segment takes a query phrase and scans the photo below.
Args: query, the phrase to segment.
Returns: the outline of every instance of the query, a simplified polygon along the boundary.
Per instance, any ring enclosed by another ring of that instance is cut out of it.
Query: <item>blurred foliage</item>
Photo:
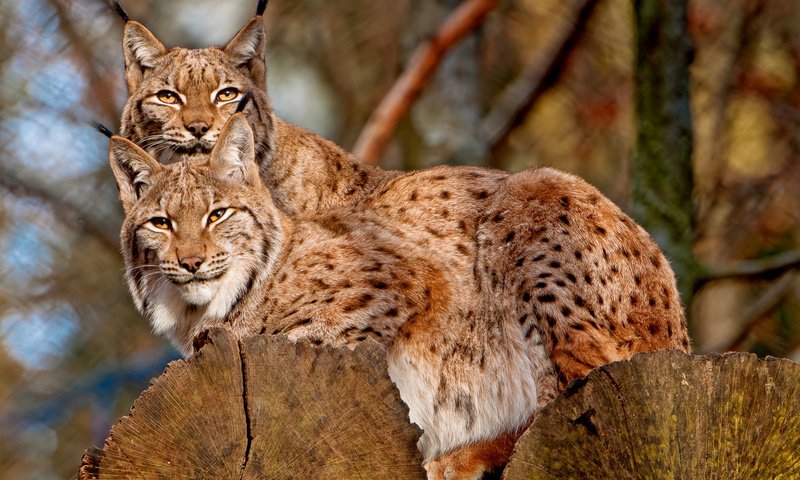
[[[116,127],[125,96],[120,45],[122,24],[103,0],[0,0],[0,355],[0,479],[67,478],[75,472],[83,449],[101,443],[113,421],[128,410],[132,400],[175,354],[135,312],[124,282],[116,237],[122,216],[106,157],[107,141],[84,123],[95,119]],[[550,87],[543,89],[515,129],[488,145],[477,132],[480,121],[553,36],[575,26],[569,3],[556,0],[505,0],[480,29],[451,53],[399,129],[381,163],[388,168],[415,168],[442,163],[491,165],[513,171],[547,164],[585,177],[620,205],[628,208],[629,171],[636,135],[633,89],[633,6],[629,0],[600,1]],[[691,76],[694,129],[695,254],[711,273],[746,259],[760,259],[800,248],[800,11],[789,0],[692,0],[689,5],[688,29],[696,46]],[[269,87],[278,114],[350,148],[372,110],[397,77],[412,51],[441,21],[459,0],[271,0],[267,11]],[[697,351],[736,349],[800,359],[800,288],[796,268],[709,281],[698,290],[691,307]],[[227,41],[253,13],[256,1],[139,0],[125,2],[132,16],[152,29],[168,45],[203,46]]]

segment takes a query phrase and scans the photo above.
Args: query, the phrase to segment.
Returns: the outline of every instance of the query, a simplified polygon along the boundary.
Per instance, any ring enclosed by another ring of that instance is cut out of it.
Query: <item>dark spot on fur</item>
[[[524,292],[522,296],[522,300],[526,302],[530,301],[531,295],[529,292]]]
[[[650,324],[648,328],[650,333],[650,334],[655,335],[659,332],[660,328],[658,324],[652,323],[654,324]]]
[[[570,316],[571,312],[571,309],[565,306],[562,306],[561,311],[562,315],[565,317],[566,317]]]
[[[584,274],[584,279],[587,284],[591,284],[592,283],[592,279],[590,275],[587,273]]]
[[[515,265],[516,267],[520,267],[523,266],[525,258],[523,257],[521,257],[516,260]]]
[[[574,324],[570,324],[570,328],[574,330],[580,331],[584,331],[585,329],[585,325],[581,323],[572,323]]]
[[[570,201],[568,197],[567,196],[563,196],[560,198],[560,202],[563,207],[568,208],[570,204]]]
[[[473,191],[473,196],[477,199],[484,199],[488,198],[489,194],[488,191],[484,190],[480,190],[482,191],[474,192]]]
[[[648,305],[651,307],[653,307],[656,305],[656,301],[653,297],[649,297],[648,301]]]
[[[577,282],[577,279],[575,275],[569,272],[566,275],[567,279],[574,284],[575,283]]]
[[[388,284],[383,281],[378,280],[374,280],[370,282],[372,286],[377,289],[384,289],[388,288]]]
[[[570,222],[567,216],[563,214],[558,217],[559,221],[566,225],[570,225]]]
[[[540,274],[536,277],[541,279],[545,278],[548,278],[552,276],[552,273],[546,272],[544,272]]]
[[[542,260],[547,257],[546,256],[545,254],[540,254],[532,258],[533,263],[534,262],[537,262]]]
[[[493,217],[492,221],[496,223],[500,222],[504,220],[504,216],[502,213],[498,213]]]
[[[539,289],[547,287],[547,283],[543,282],[537,282],[534,286],[535,288],[539,288]]]
[[[582,259],[583,254],[579,251],[575,251],[574,254],[575,258],[579,260]]]
[[[451,196],[450,192],[445,190],[445,191],[440,192],[439,196],[443,199],[447,199],[451,198]]]
[[[638,304],[638,300],[637,296],[632,294],[631,296],[630,294],[630,301],[631,305],[636,305]]]
[[[549,327],[553,327],[555,323],[555,318],[552,316],[548,314],[547,316],[546,314],[546,320],[548,324]]]
[[[418,199],[417,198],[418,194],[416,190],[412,192],[409,198],[410,201],[414,201]]]
[[[551,303],[555,301],[556,300],[555,295],[551,294],[545,294],[537,297],[539,302],[544,303]]]
[[[553,261],[549,263],[549,266],[552,268],[557,269],[561,267],[561,263],[557,261]]]
[[[456,249],[459,250],[457,251],[463,255],[468,256],[470,252],[466,246],[460,243],[456,245]]]
[[[651,257],[651,262],[655,268],[660,268],[661,264],[661,262],[658,256],[655,256]]]
[[[553,246],[552,249],[557,252],[561,252],[562,250],[562,246],[559,244],[557,244]]]
[[[518,319],[519,324],[522,325],[527,321],[528,314],[522,314]]]
[[[515,236],[515,232],[511,231],[512,232],[508,232],[505,238],[505,242],[508,243],[512,242],[514,240]]]
[[[549,238],[545,237],[544,237],[540,239],[540,242],[543,243],[549,243]]]
[[[581,296],[577,295],[574,298],[574,302],[576,306],[582,307],[585,306],[585,301]]]
[[[641,285],[641,277],[639,275],[635,275],[634,277],[634,281],[637,286]]]
[[[668,324],[667,329],[668,337],[671,338],[672,338],[673,334],[673,332],[671,324]]]

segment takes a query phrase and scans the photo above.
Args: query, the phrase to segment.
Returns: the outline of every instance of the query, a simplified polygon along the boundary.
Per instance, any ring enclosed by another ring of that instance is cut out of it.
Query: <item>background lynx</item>
[[[318,344],[351,345],[372,336],[388,349],[391,376],[410,410],[410,416],[425,432],[420,444],[431,477],[473,478],[506,462],[514,441],[541,405],[557,395],[558,385],[584,375],[591,367],[645,350],[689,347],[683,318],[668,265],[644,232],[584,181],[548,168],[509,176],[498,172],[444,167],[398,176],[378,192],[354,206],[302,220],[293,219],[276,208],[257,173],[252,132],[241,113],[232,117],[206,161],[161,165],[132,143],[115,136],[111,144],[111,161],[126,214],[122,235],[128,282],[139,309],[187,355],[195,335],[215,322],[229,322],[238,335],[285,334],[291,339],[307,338]],[[458,209],[473,210],[488,201],[487,216],[467,223]],[[418,226],[420,216],[434,216],[439,220]]]
[[[359,163],[357,159],[333,143],[305,130],[282,121],[273,111],[266,90],[266,68],[264,56],[266,34],[261,15],[251,19],[226,46],[192,50],[178,47],[168,49],[139,22],[126,21],[123,39],[126,80],[130,96],[123,110],[121,126],[121,135],[138,144],[164,163],[185,159],[201,158],[211,151],[227,118],[234,113],[237,103],[245,92],[252,92],[254,102],[244,111],[254,130],[256,159],[260,167],[261,177],[269,188],[277,206],[291,215],[325,209],[356,200],[393,174],[375,167]]]

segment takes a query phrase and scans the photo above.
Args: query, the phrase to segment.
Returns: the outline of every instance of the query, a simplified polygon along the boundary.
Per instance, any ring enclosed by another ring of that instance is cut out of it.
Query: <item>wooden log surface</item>
[[[503,478],[511,480],[587,478],[598,479],[736,479],[800,479],[800,364],[775,358],[760,360],[754,355],[742,353],[706,356],[694,356],[672,351],[637,355],[630,361],[613,363],[593,370],[585,380],[574,384],[562,395],[546,406],[518,443]]]
[[[90,449],[83,457],[79,475],[80,479],[172,479],[185,478],[256,479],[260,478],[333,479],[416,479],[425,478],[416,444],[421,431],[409,423],[407,409],[389,378],[383,351],[374,341],[363,342],[356,350],[311,347],[307,344],[292,344],[282,337],[258,336],[238,342],[227,330],[218,328],[209,332],[205,345],[188,360],[172,362],[164,373],[136,400],[129,416],[123,417],[112,429],[103,449]]]
[[[409,423],[407,410],[388,376],[383,350],[370,340],[353,351],[290,343],[283,337],[259,336],[237,341],[226,329],[211,330],[202,348],[187,361],[174,361],[135,402],[133,410],[113,427],[103,449],[90,449],[83,457],[78,479],[171,479],[175,478],[298,479],[424,479],[416,443],[421,432]],[[674,351],[643,354],[593,370],[585,380],[573,383],[565,393],[545,407],[518,443],[503,479],[591,479],[800,479],[800,365],[787,360],[759,359],[753,354],[694,356]]]

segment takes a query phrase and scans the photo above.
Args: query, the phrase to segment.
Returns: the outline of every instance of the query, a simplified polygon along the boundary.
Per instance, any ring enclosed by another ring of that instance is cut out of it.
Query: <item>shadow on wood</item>
[[[774,359],[758,360],[755,355],[740,353],[703,357],[672,351],[637,355],[631,361],[614,363],[593,370],[586,380],[574,384],[562,395],[545,407],[532,426],[520,439],[503,478],[511,480],[586,478],[601,479],[734,479],[800,478],[800,365],[787,360]]]
[[[112,429],[103,449],[91,449],[83,456],[79,479],[265,478],[368,479],[414,479],[425,478],[415,443],[422,432],[409,423],[407,409],[389,378],[383,351],[374,341],[364,342],[352,352],[346,349],[314,348],[307,344],[292,344],[282,337],[260,336],[237,341],[226,329],[213,329],[204,346],[188,360],[172,362],[167,369],[135,402],[130,415],[122,418]]]

